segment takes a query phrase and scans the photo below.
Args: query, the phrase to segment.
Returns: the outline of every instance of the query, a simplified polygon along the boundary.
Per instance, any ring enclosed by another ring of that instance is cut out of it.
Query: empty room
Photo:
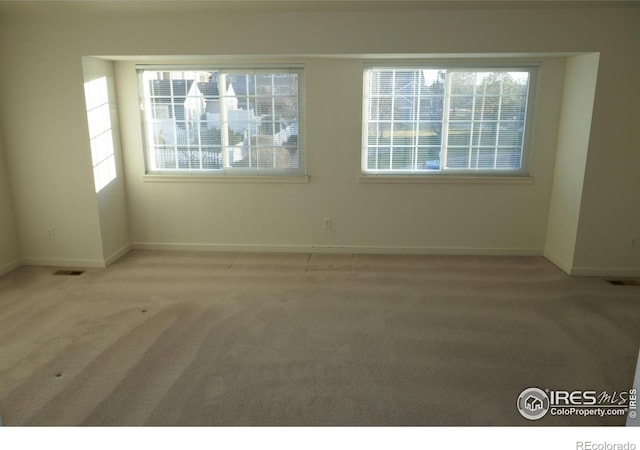
[[[640,3],[631,1],[130,1],[0,1],[0,426],[503,426],[636,425],[640,315]]]

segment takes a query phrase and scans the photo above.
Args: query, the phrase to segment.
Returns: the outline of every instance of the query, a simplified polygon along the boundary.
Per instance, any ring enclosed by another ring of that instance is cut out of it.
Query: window
[[[85,99],[87,112],[95,189],[96,193],[100,191],[112,181],[116,178],[116,168],[114,152],[113,138],[108,97],[107,79],[103,77],[85,83]]]
[[[531,88],[535,68],[481,68],[397,67],[393,68],[373,66],[365,70],[364,124],[362,169],[364,174],[454,174],[525,175],[527,168],[527,127],[531,101]]]
[[[302,131],[302,101],[303,75],[302,68],[291,67],[284,69],[221,69],[189,70],[166,68],[139,68],[146,149],[147,172],[162,174],[278,175],[303,175],[305,170]]]

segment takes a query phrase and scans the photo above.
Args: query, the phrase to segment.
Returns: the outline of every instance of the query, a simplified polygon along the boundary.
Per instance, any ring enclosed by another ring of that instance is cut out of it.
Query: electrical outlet
[[[332,228],[332,219],[328,217],[327,217],[323,219],[323,228],[326,230],[331,230]]]
[[[636,249],[639,247],[640,243],[640,239],[639,237],[635,237],[630,239],[630,249]]]
[[[55,238],[55,228],[53,227],[51,227],[47,229],[47,239],[50,240],[54,240]]]

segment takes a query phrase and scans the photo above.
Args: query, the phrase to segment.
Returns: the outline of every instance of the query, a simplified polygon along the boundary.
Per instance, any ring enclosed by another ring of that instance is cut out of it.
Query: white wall
[[[116,160],[116,178],[96,194],[100,224],[102,251],[105,264],[108,264],[127,252],[130,248],[128,228],[127,205],[124,178],[124,170],[122,164],[122,155],[119,137],[120,133],[113,65],[111,61],[90,57],[82,57],[82,64],[85,83],[104,77],[107,82],[108,97],[111,113],[110,117],[113,135],[114,152]]]
[[[162,183],[144,182],[138,114],[133,112],[132,63],[116,63],[128,212],[131,242],[144,244],[281,248],[288,246],[346,246],[376,250],[414,248],[424,251],[503,252],[542,252],[546,240],[564,62],[550,58],[542,70],[542,104],[537,103],[532,184],[502,185],[434,184],[397,185],[359,184],[361,63],[355,55],[403,53],[437,54],[504,53],[600,53],[600,66],[573,265],[599,269],[640,270],[640,259],[627,250],[628,234],[640,229],[640,210],[611,206],[638,189],[638,178],[631,167],[638,167],[637,114],[626,101],[637,98],[638,89],[634,74],[638,72],[640,7],[561,7],[529,4],[512,8],[485,3],[470,7],[397,6],[414,10],[383,11],[374,5],[370,11],[333,4],[304,11],[251,13],[229,6],[234,12],[199,4],[189,11],[159,11],[138,5],[121,14],[116,8],[84,7],[82,14],[49,6],[48,14],[6,13],[0,24],[0,59],[4,71],[0,84],[0,120],[5,136],[23,256],[34,263],[49,259],[103,260],[99,206],[92,187],[87,131],[83,110],[81,56],[95,55],[296,55],[307,64],[308,162],[311,183],[299,185],[269,184]],[[57,232],[55,245],[46,240],[46,227],[55,223]],[[334,219],[334,230],[322,231],[321,217]],[[279,9],[305,9],[297,4]],[[341,58],[315,58],[320,55],[333,55]]]
[[[630,249],[631,237],[640,238],[640,135],[640,86],[639,82],[640,60],[640,17],[631,15],[626,22],[633,21],[635,28],[624,33],[623,42],[632,42],[636,44],[631,50],[622,45],[618,50],[601,54],[589,144],[574,262],[573,273],[577,275],[595,275],[640,276],[640,248]]]
[[[355,58],[298,58],[305,65],[306,81],[308,168],[312,183],[279,185],[242,183],[163,183],[141,180],[144,169],[137,96],[138,82],[133,61],[116,63],[121,108],[132,238],[135,245],[156,248],[226,248],[290,250],[344,247],[361,251],[488,253],[540,253],[545,238],[548,201],[553,165],[553,152],[562,82],[563,59],[547,59],[541,69],[539,94],[533,139],[539,151],[534,151],[532,165],[533,183],[509,185],[447,184],[359,184],[363,61]],[[322,227],[322,217],[333,218],[333,230],[325,231]]]
[[[71,50],[74,41],[57,26],[64,28],[64,24],[53,20],[55,30],[44,28],[39,21],[22,21],[0,16],[0,65],[3,69],[0,84],[0,120],[3,130],[3,139],[11,185],[22,263],[29,264],[88,267],[104,265],[101,244],[98,211],[94,189],[84,98],[83,79],[80,55]],[[55,228],[55,239],[48,239],[48,228]]]
[[[562,109],[556,154],[553,188],[550,205],[548,228],[545,246],[545,256],[567,272],[572,272],[574,263],[574,255],[580,219],[580,213],[591,125],[599,57],[598,53],[568,57],[565,72],[565,80],[562,101]]]
[[[9,189],[9,184],[8,175],[5,165],[5,156],[0,138],[0,275],[1,275],[13,269],[19,265],[18,238],[15,226],[11,197]]]

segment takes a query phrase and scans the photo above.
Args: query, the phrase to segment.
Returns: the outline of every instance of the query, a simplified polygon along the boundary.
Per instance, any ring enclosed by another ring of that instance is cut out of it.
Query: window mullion
[[[203,168],[203,160],[204,156],[202,148],[201,127],[202,113],[200,113],[196,120],[197,137],[197,141],[199,160],[199,169],[202,170]],[[206,100],[203,100],[204,95],[200,90],[198,84],[197,78],[194,82],[199,91],[203,96],[199,100],[199,102],[205,101],[206,106]],[[206,112],[206,107],[205,110]]]
[[[477,146],[475,166],[474,168],[477,169],[480,161],[480,149],[482,145],[482,139],[484,124],[484,117],[486,106],[487,96],[486,98],[487,88],[487,82],[483,82],[484,86],[482,100],[482,104],[481,108],[479,125]],[[471,142],[473,147],[473,132],[471,138]]]
[[[249,85],[249,76],[255,77],[255,74],[246,74],[245,78],[245,90],[247,106],[251,119],[251,121],[257,112],[257,92],[250,93]],[[245,127],[246,145],[243,146],[249,156],[252,152],[252,127],[250,123],[247,130]],[[256,110],[252,112],[251,107],[251,100],[249,99],[253,99]],[[256,135],[257,133],[257,122],[256,124]],[[254,83],[254,89],[255,87],[255,81]],[[257,142],[257,136],[256,138],[256,144]]]
[[[391,113],[390,117],[391,121],[390,129],[390,133],[389,163],[389,170],[393,170],[393,152],[395,129],[395,104],[396,90],[395,88],[396,72],[395,68],[392,72],[391,99]]]
[[[524,131],[527,129],[530,115],[529,103],[531,92],[532,73],[529,71],[529,75],[525,99],[523,123],[522,127]],[[524,157],[525,143],[525,139],[526,135],[523,134],[520,144],[520,163],[519,168],[521,171],[524,164],[525,164]]]
[[[188,169],[191,170],[192,168],[191,153],[191,122],[190,111],[187,105],[190,105],[190,99],[189,94],[192,88],[188,84],[188,78],[185,71],[181,75],[182,77],[185,91],[186,91],[185,99],[185,103],[183,104],[184,118],[184,123],[186,138],[186,152],[184,152],[185,157]],[[195,76],[195,72],[187,72],[191,76]]]
[[[272,155],[272,167],[276,166],[275,138],[276,136],[276,119],[275,96],[275,77],[272,75],[270,75],[271,89],[271,121],[272,134],[271,143],[271,147],[270,151]],[[256,165],[257,167],[258,162],[257,160]]]
[[[500,134],[501,114],[503,101],[504,89],[504,77],[502,77],[500,85],[500,89],[498,101],[498,110],[496,118],[496,132],[494,150],[494,163],[493,168],[497,170],[498,152]]]
[[[173,146],[176,168],[176,170],[180,168],[179,160],[178,141],[177,123],[174,93],[173,84],[173,72],[169,72],[169,86],[171,99],[170,103],[172,112],[172,121],[174,141]]]
[[[253,152],[254,148],[251,143],[251,137],[250,135],[247,147],[247,155],[249,167],[252,167],[253,163]],[[257,107],[258,103],[257,76],[256,74],[250,74],[254,77],[254,85],[255,91],[253,97],[256,105],[256,109],[255,114],[259,112]],[[259,136],[258,129],[259,123],[256,124],[255,139],[255,148],[256,156],[257,158],[259,141],[258,134]],[[246,77],[245,75],[247,93],[249,90],[249,84],[248,79],[249,75],[248,73]]]
[[[474,73],[473,86],[472,107],[470,125],[469,145],[468,156],[468,160],[467,169],[471,168],[471,162],[473,151],[473,135],[475,127],[475,122],[474,122],[476,106],[477,99],[476,94],[477,96],[477,85],[476,83],[477,79],[477,75],[478,74]]]
[[[441,148],[440,167],[440,171],[444,171],[446,168],[448,156],[448,146],[449,128],[450,120],[449,116],[450,112],[451,94],[451,75],[449,71],[445,71],[445,89],[444,96],[443,115],[442,138]]]
[[[421,89],[422,85],[421,80],[421,74],[420,70],[416,70],[414,74],[414,87],[417,83],[417,93],[416,100],[417,104],[415,110],[415,125],[414,148],[413,155],[412,167],[414,171],[418,169],[418,157],[420,137],[420,124],[421,102]]]
[[[379,74],[376,78],[377,88],[377,94],[376,98],[377,104],[376,130],[376,137],[375,158],[375,169],[378,170],[379,168],[379,159],[380,137],[380,77]]]
[[[228,145],[228,116],[227,114],[225,90],[226,86],[226,73],[218,72],[218,93],[220,113],[220,125],[221,145],[221,149],[223,156],[223,165],[225,172],[230,163],[228,162],[230,149]]]

